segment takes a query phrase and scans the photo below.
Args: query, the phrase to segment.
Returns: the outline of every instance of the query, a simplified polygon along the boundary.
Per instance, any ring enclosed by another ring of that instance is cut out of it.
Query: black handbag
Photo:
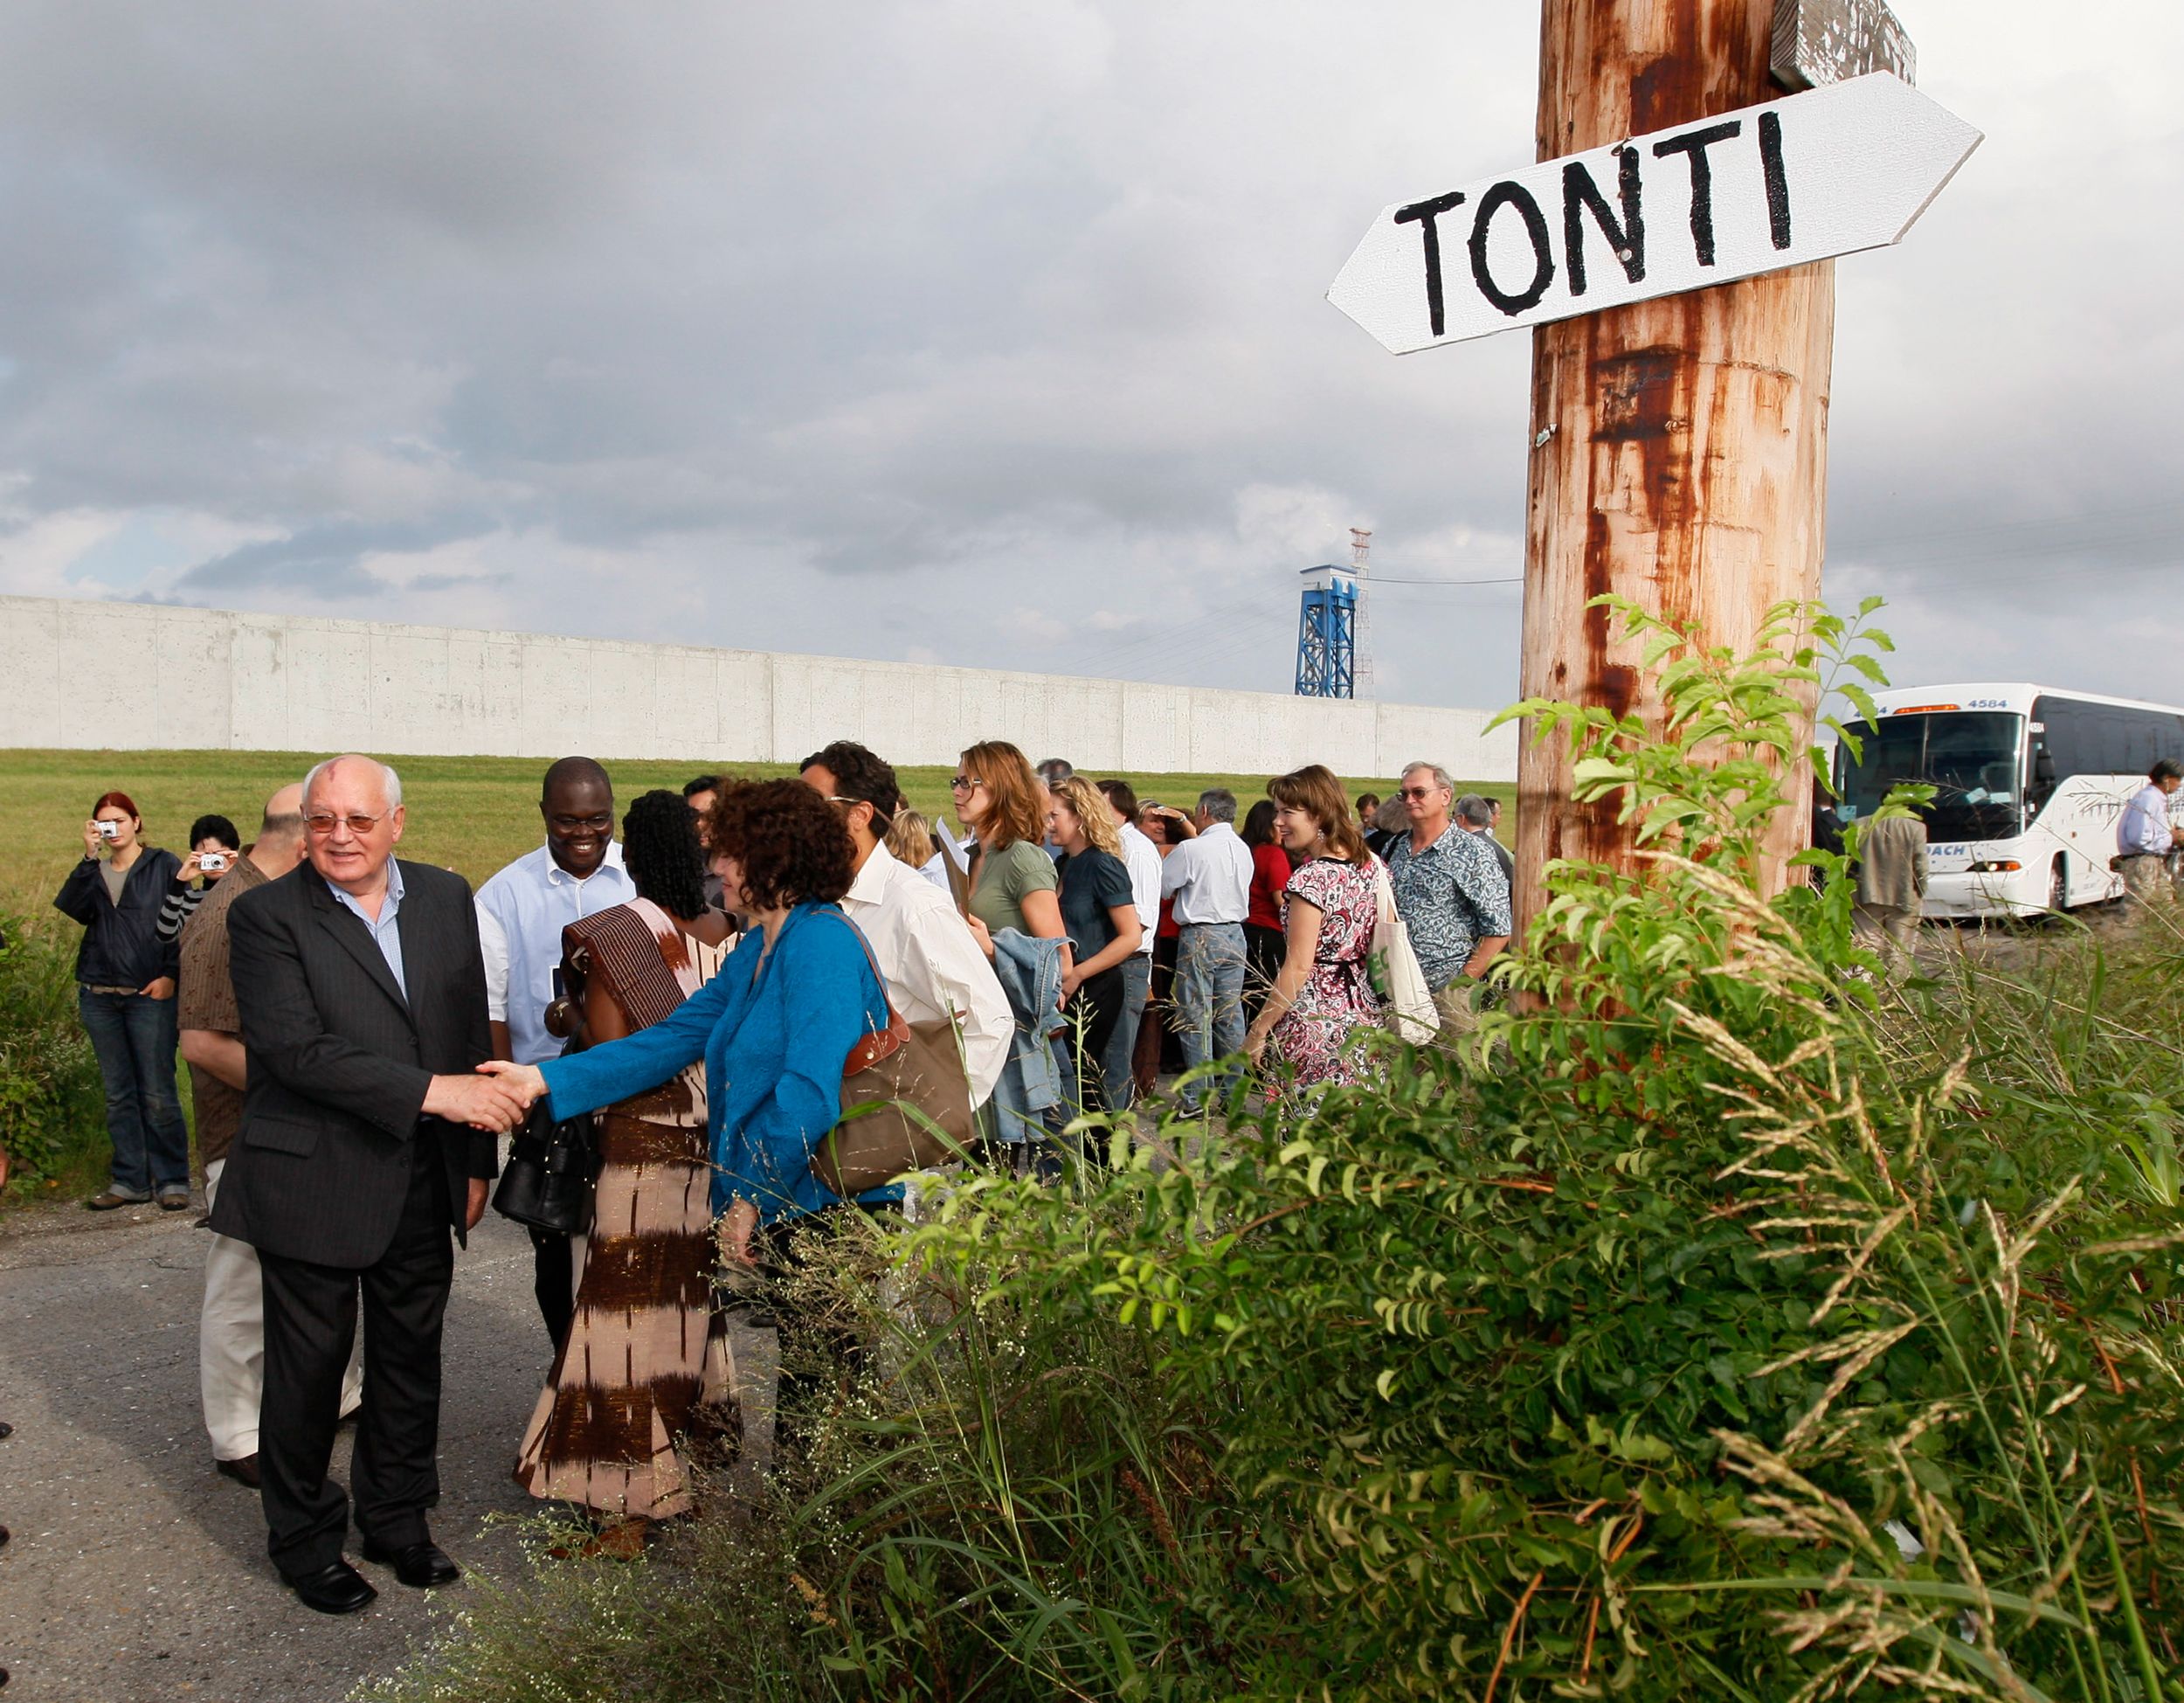
[[[549,1116],[543,1100],[533,1106],[524,1126],[515,1135],[492,1201],[494,1209],[513,1221],[548,1232],[573,1235],[589,1231],[597,1159],[590,1114],[556,1120]]]
[[[563,1235],[588,1234],[592,1211],[592,1189],[599,1164],[591,1114],[557,1120],[548,1115],[544,1098],[532,1104],[525,1125],[515,1133],[491,1204],[501,1215],[538,1230]],[[563,1057],[584,1049],[580,1014],[583,975],[563,965],[553,974],[554,998],[543,1015],[548,1033],[563,1038]]]

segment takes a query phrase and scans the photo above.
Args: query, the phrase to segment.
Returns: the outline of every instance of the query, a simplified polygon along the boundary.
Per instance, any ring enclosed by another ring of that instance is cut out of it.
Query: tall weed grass
[[[74,968],[75,933],[26,925],[23,918],[0,912],[0,1150],[10,1154],[13,1164],[9,1192],[28,1192],[38,1184],[102,1169],[107,1148],[102,1083],[95,1055],[79,1019]]]
[[[2160,1164],[2175,1127],[2173,1049],[2184,1006],[2162,941],[2069,934],[1991,971],[1968,961],[1897,989],[1856,941],[1842,862],[1809,855],[1823,883],[1769,892],[1764,827],[1787,804],[1804,703],[1832,665],[1876,674],[1854,626],[1786,607],[1753,656],[1708,653],[1628,610],[1672,712],[1666,735],[1593,709],[1527,703],[1539,735],[1572,740],[1581,796],[1635,821],[1647,855],[1639,872],[1552,865],[1543,916],[1502,975],[1516,997],[1461,1055],[1388,1049],[1379,1081],[1285,1108],[1232,1104],[1223,1126],[1107,1131],[1108,1160],[1059,1187],[967,1175],[923,1225],[879,1241],[886,1280],[854,1267],[811,1273],[878,1343],[871,1367],[756,1504],[717,1503],[655,1563],[619,1573],[545,1564],[377,1698],[730,1697],[762,1669],[779,1695],[913,1698],[1809,1699],[1867,1694],[2123,1700],[2178,1695],[2184,1408],[2171,1312],[2184,1230]],[[619,1665],[565,1653],[594,1635]]]

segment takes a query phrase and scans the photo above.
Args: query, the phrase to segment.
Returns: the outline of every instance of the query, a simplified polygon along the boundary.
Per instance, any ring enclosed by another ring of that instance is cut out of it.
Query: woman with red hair
[[[175,854],[142,842],[141,816],[128,794],[111,791],[99,799],[83,828],[83,856],[55,897],[55,907],[86,927],[76,965],[80,1016],[100,1065],[114,1156],[109,1186],[86,1204],[95,1211],[156,1201],[164,1210],[183,1210],[190,1203],[188,1136],[176,1086],[177,941],[157,937],[159,913],[181,864]]]

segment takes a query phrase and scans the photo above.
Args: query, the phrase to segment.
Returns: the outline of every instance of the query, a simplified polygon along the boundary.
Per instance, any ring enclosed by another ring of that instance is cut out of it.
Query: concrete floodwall
[[[898,765],[947,765],[979,738],[1009,738],[1035,759],[1061,754],[1087,770],[1273,773],[1317,760],[1349,777],[1392,777],[1403,761],[1436,760],[1460,779],[1513,779],[1517,730],[1484,730],[1488,710],[1339,701],[1075,677],[121,603],[0,597],[0,747],[218,749],[548,757],[581,751],[601,758],[792,762],[834,738],[855,738]]]

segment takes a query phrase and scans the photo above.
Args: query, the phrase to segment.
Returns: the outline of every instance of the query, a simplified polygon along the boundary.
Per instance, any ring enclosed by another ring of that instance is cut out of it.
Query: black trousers
[[[270,1557],[286,1576],[312,1574],[342,1558],[351,1498],[328,1478],[343,1374],[350,1354],[361,1298],[365,1344],[363,1390],[350,1473],[356,1526],[367,1537],[396,1548],[426,1539],[425,1510],[438,1499],[437,1436],[441,1385],[441,1333],[453,1268],[447,1188],[439,1141],[419,1135],[404,1210],[391,1243],[377,1262],[358,1271],[261,1252],[265,1354],[259,1457]]]
[[[572,1238],[566,1234],[527,1226],[534,1250],[534,1294],[555,1353],[558,1353],[565,1342],[573,1320],[575,1300]]]
[[[1109,1043],[1122,1016],[1126,991],[1121,966],[1116,966],[1095,974],[1082,983],[1063,1014],[1075,1053],[1078,1105],[1086,1112],[1109,1110],[1102,1062]]]
[[[801,1449],[812,1420],[843,1399],[866,1359],[867,1344],[854,1323],[837,1316],[820,1297],[798,1294],[785,1286],[809,1261],[832,1259],[835,1239],[853,1228],[859,1215],[875,1216],[900,1214],[894,1203],[868,1206],[843,1203],[759,1229],[753,1236],[752,1251],[763,1272],[772,1280],[770,1299],[778,1337],[778,1366],[774,1417],[777,1450],[794,1453]]]
[[[1245,926],[1247,969],[1244,999],[1247,1022],[1255,1021],[1265,1003],[1286,956],[1286,935],[1282,929],[1247,923]]]

